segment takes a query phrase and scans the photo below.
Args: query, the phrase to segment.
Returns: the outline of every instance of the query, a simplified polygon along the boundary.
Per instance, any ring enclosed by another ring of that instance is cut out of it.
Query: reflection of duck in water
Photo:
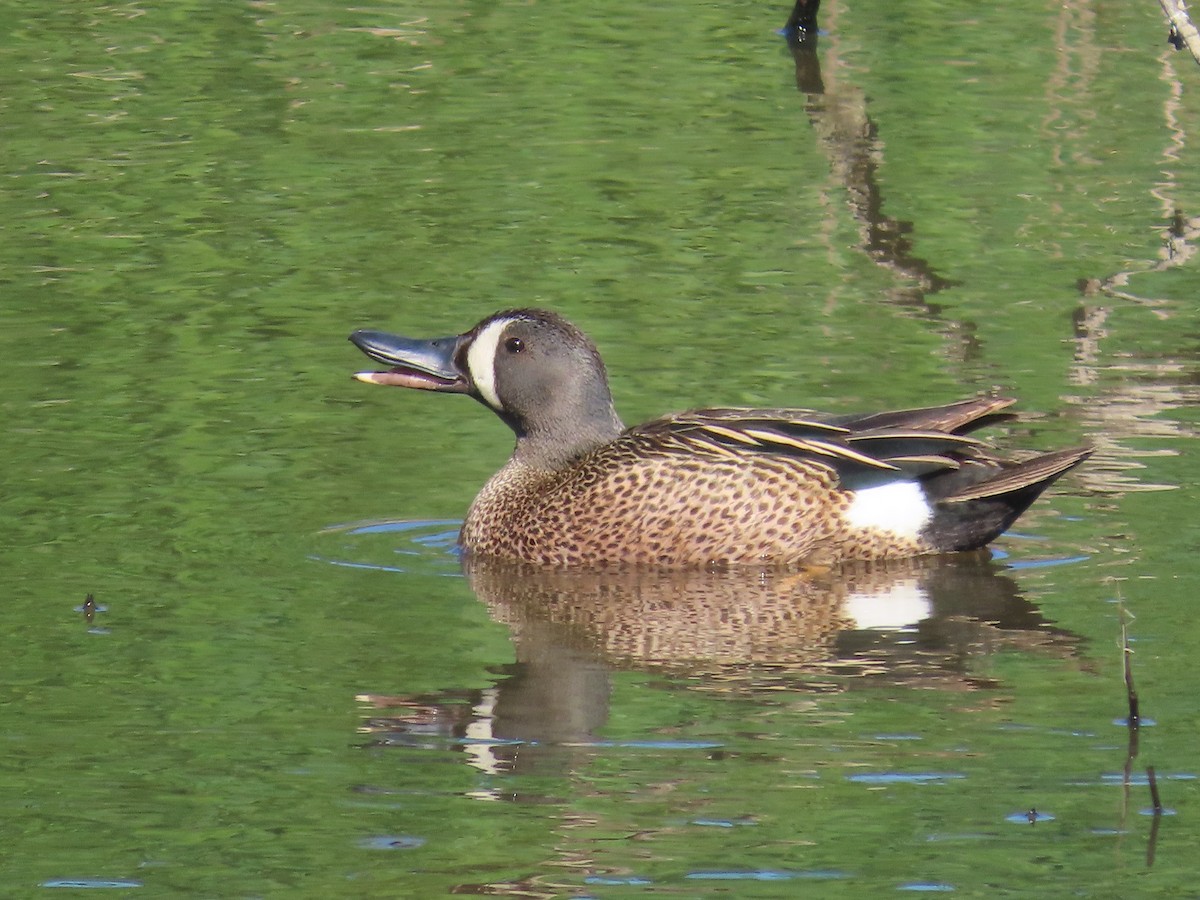
[[[822,573],[800,574],[778,570],[568,571],[479,557],[466,557],[463,568],[476,595],[488,605],[491,616],[511,629],[519,660],[545,658],[547,648],[572,648],[574,654],[612,666],[681,668],[692,674],[774,667],[798,673],[873,672],[900,677],[940,679],[946,665],[961,679],[964,659],[999,644],[1033,646],[1062,640],[1043,630],[1047,624],[1035,608],[1021,597],[1016,584],[982,553],[949,558],[924,558],[850,565]]]
[[[402,747],[458,747],[471,765],[489,772],[576,769],[573,748],[600,740],[608,723],[614,668],[663,673],[692,690],[792,698],[886,682],[961,692],[988,686],[986,657],[1006,648],[1064,657],[1072,653],[1078,639],[1054,627],[1021,595],[1015,582],[983,553],[953,556],[858,564],[816,575],[785,572],[778,569],[567,571],[475,556],[463,560],[469,583],[492,617],[510,630],[517,660],[498,669],[493,687],[414,696],[362,695],[368,711],[361,729],[372,744]],[[644,739],[663,739],[656,731]]]
[[[592,341],[564,318],[543,310],[512,310],[492,315],[461,336],[424,341],[359,330],[350,339],[389,371],[357,374],[363,382],[471,395],[495,411],[517,434],[514,456],[477,495],[463,526],[461,544],[471,553],[560,566],[631,563],[673,568],[731,564],[784,565],[905,557],[982,547],[1008,527],[1049,484],[1089,455],[1086,448],[1057,451],[1016,463],[1001,461],[968,433],[1001,417],[1011,399],[979,398],[945,406],[866,415],[818,418],[790,409],[706,409],[660,418],[626,430],[615,412],[604,366]]]

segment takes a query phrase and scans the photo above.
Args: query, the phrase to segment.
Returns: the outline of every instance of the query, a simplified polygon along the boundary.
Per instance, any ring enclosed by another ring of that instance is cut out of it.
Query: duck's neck
[[[536,471],[554,472],[564,469],[580,458],[613,441],[626,429],[610,403],[604,415],[593,415],[568,422],[558,421],[553,428],[513,428],[518,438],[511,462]]]

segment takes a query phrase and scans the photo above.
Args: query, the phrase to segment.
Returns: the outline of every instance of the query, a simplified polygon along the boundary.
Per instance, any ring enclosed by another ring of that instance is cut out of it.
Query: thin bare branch
[[[1178,50],[1186,46],[1196,61],[1200,64],[1200,33],[1189,17],[1185,0],[1158,0],[1171,26],[1169,40]]]

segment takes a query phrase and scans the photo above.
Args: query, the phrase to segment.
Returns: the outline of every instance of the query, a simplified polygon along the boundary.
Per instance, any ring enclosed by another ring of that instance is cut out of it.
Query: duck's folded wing
[[[860,415],[835,416],[828,419],[829,423],[840,425],[852,431],[893,428],[962,434],[1015,418],[1015,414],[1004,411],[1016,402],[1014,398],[984,396],[944,405]]]
[[[730,457],[766,454],[833,471],[846,490],[859,490],[890,481],[917,478],[934,473],[958,469],[965,461],[983,461],[989,457],[979,440],[958,434],[929,429],[872,424],[866,429],[853,428],[845,424],[809,417],[800,410],[719,408],[691,411],[647,422],[629,432],[663,451]]]

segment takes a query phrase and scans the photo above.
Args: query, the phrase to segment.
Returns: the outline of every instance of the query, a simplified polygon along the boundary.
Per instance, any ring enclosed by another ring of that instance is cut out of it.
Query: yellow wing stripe
[[[852,460],[871,467],[887,470],[898,470],[898,467],[879,459],[874,458],[858,452],[848,447],[817,441],[797,439],[780,434],[752,429],[747,429],[746,434],[764,443],[773,443],[778,445],[792,447],[798,450],[832,457]]]
[[[743,431],[707,423],[703,423],[701,427],[705,430],[721,437],[752,446],[757,446],[760,442],[748,431]]]

